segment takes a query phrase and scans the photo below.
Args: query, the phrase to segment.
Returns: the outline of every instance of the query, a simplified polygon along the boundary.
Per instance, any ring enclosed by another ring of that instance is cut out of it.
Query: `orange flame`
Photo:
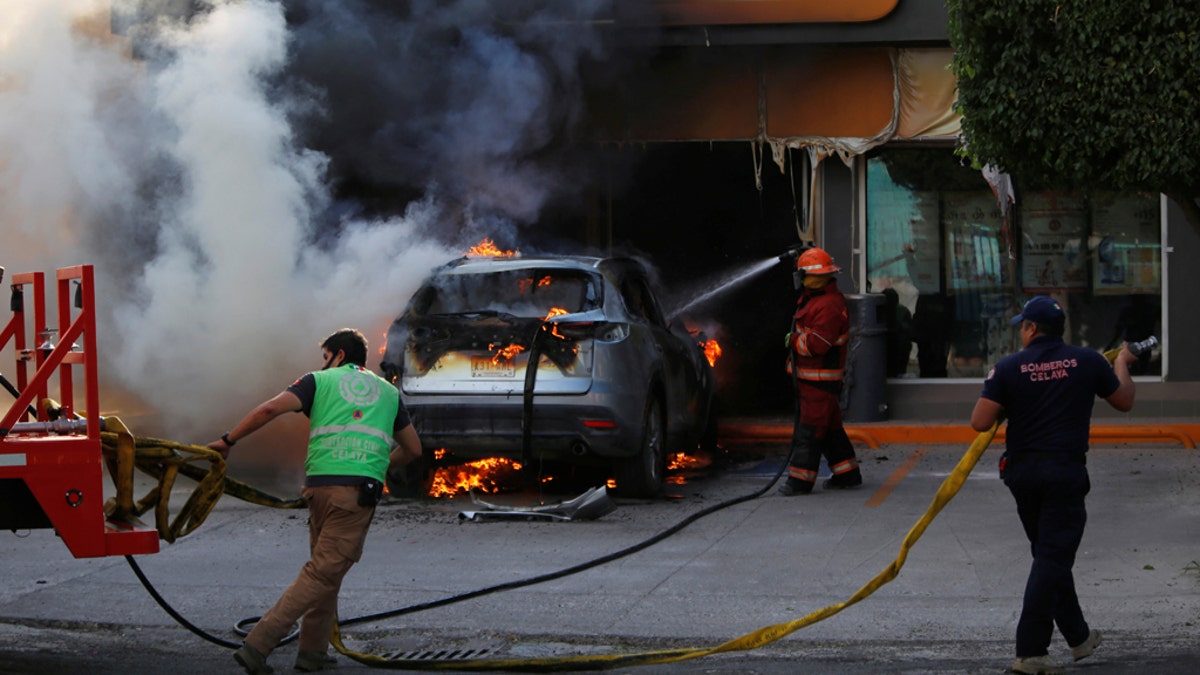
[[[561,307],[550,307],[550,313],[541,321],[549,321],[551,318],[571,313]],[[561,340],[565,340],[568,338],[558,331],[558,324],[554,324],[554,327],[550,329],[550,334]]]
[[[521,467],[520,463],[504,458],[488,458],[453,467],[442,467],[435,471],[432,484],[428,493],[432,497],[451,497],[459,493],[466,493],[473,489],[485,493],[494,493],[498,491],[501,480],[509,473],[519,471]]]
[[[703,350],[710,365],[715,367],[716,362],[722,353],[722,349],[715,339],[710,339],[699,343]]]
[[[496,348],[494,343],[489,343],[489,349],[497,349],[497,353],[492,357],[492,364],[499,364],[501,360],[510,361],[519,353],[526,348],[518,344],[512,344],[506,347],[500,348]]]
[[[467,250],[466,256],[475,257],[513,257],[519,255],[519,251],[513,250],[502,250],[496,247],[492,239],[485,237],[476,245]]]
[[[690,456],[683,452],[679,452],[668,455],[667,462],[667,470],[674,470],[688,468],[693,468],[704,465],[705,461],[700,458]]]

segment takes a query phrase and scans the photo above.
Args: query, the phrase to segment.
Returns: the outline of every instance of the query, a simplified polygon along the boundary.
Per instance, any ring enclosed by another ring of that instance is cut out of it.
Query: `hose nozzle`
[[[1129,351],[1136,356],[1139,356],[1146,352],[1156,348],[1159,344],[1158,338],[1152,335],[1146,339],[1141,341],[1129,344],[1128,347]]]

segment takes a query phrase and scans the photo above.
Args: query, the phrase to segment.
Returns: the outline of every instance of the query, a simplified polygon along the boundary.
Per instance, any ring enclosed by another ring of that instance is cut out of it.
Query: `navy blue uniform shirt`
[[[1081,454],[1087,451],[1091,415],[1096,396],[1106,398],[1116,392],[1121,384],[1107,360],[1099,351],[1065,344],[1060,337],[1036,336],[1025,349],[1001,359],[985,379],[982,396],[1003,406],[1007,418],[1006,443],[1009,451],[1063,452],[1069,454]]]

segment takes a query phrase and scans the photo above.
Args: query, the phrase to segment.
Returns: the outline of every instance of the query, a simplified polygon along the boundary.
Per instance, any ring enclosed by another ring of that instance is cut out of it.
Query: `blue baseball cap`
[[[1046,324],[1053,325],[1062,324],[1065,320],[1065,312],[1059,303],[1051,297],[1044,295],[1039,295],[1031,298],[1023,305],[1022,312],[1011,319],[1010,324],[1015,326],[1026,320],[1039,324]]]

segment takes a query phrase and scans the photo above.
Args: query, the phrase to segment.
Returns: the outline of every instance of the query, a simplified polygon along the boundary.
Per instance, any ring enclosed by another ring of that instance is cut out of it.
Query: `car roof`
[[[519,255],[486,257],[474,256],[458,258],[434,270],[434,274],[466,274],[518,270],[531,268],[550,269],[578,269],[602,271],[610,267],[642,269],[637,262],[628,258],[605,258],[590,256],[562,255],[549,255],[527,256]]]

